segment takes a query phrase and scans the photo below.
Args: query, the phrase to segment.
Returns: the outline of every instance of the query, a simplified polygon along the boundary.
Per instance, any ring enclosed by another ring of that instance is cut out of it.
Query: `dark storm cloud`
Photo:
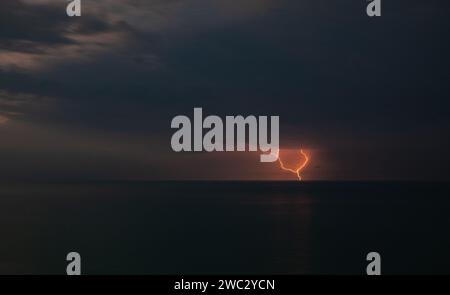
[[[29,42],[25,44],[37,43],[42,44],[53,45],[69,43],[74,41],[66,37],[66,33],[91,34],[108,31],[113,29],[110,24],[98,17],[87,15],[75,22],[65,14],[65,6],[68,4],[64,1],[45,1],[41,3],[38,1],[30,2],[26,2],[14,0],[5,0],[0,2],[0,29],[1,27],[0,40],[2,45],[2,49],[10,49],[20,51],[27,51],[31,49],[27,46],[20,46],[24,44],[19,42]]]
[[[67,18],[59,12],[62,7],[42,5],[28,5],[20,1],[10,0],[0,1],[0,26],[1,30],[0,39],[3,49],[13,46],[14,50],[29,50],[24,46],[20,46],[14,47],[15,41],[42,42],[45,43],[64,43],[69,41],[61,33],[61,28],[67,25]]]
[[[13,112],[24,114],[19,119],[34,123],[134,134],[144,137],[156,136],[157,144],[169,152],[170,120],[174,115],[189,114],[195,106],[202,106],[206,113],[281,115],[281,142],[287,146],[307,145],[324,149],[336,149],[328,153],[348,160],[348,149],[362,150],[360,157],[370,157],[382,150],[389,150],[391,160],[403,149],[425,148],[429,150],[450,147],[447,135],[450,130],[449,79],[449,20],[445,13],[450,11],[449,1],[383,1],[383,17],[376,19],[368,18],[365,13],[366,1],[221,1],[131,1],[83,1],[83,17],[69,19],[65,14],[65,1],[40,0],[36,1],[1,1],[0,6],[0,89],[13,98],[25,94],[52,98],[52,108],[43,108],[39,113],[19,105]],[[411,158],[418,154],[411,151]]]
[[[106,50],[111,46],[116,46],[122,42],[126,34],[127,27],[121,23],[110,23],[96,16],[87,15],[75,21],[71,20],[65,13],[65,2],[59,1],[24,1],[7,0],[0,3],[0,70],[4,72],[39,72],[44,71],[63,63],[88,61]]]

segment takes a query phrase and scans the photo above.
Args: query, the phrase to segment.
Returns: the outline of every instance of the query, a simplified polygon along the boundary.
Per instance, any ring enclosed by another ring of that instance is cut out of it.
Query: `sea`
[[[82,274],[217,274],[254,275],[277,274],[366,274],[368,252],[376,252],[381,256],[381,274],[450,274],[450,182],[298,182],[276,181],[271,182],[245,181],[93,181],[87,182],[29,183],[4,183],[0,185],[0,274],[66,274],[67,254],[74,251],[80,254]]]

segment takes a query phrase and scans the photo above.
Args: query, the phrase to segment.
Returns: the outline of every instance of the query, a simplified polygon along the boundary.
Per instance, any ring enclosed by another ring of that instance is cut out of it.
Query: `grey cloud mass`
[[[251,0],[237,1],[215,0],[112,0],[82,1],[83,17],[70,18],[65,15],[66,0],[5,0],[0,2],[0,126],[5,137],[13,129],[27,139],[34,130],[51,129],[59,141],[63,161],[76,163],[77,159],[63,134],[76,131],[82,134],[78,139],[89,146],[117,145],[111,153],[144,155],[147,146],[153,174],[140,173],[150,178],[179,177],[171,174],[174,169],[192,164],[187,157],[172,154],[170,148],[170,120],[177,114],[191,114],[193,107],[203,107],[206,113],[222,115],[232,114],[279,115],[281,120],[281,140],[284,147],[309,146],[326,155],[317,165],[316,178],[352,178],[350,170],[358,170],[357,176],[370,179],[383,178],[450,178],[442,163],[450,162],[445,152],[450,146],[450,85],[449,2],[442,0],[384,1],[382,18],[372,19],[365,14],[366,1],[336,1],[318,0],[294,1]],[[381,158],[375,171],[358,166],[365,158]],[[132,144],[125,147],[119,143],[118,134],[127,134]],[[47,137],[43,142],[49,152],[56,143]],[[48,175],[68,173],[62,164]],[[417,164],[417,171],[412,171],[403,164],[409,160]],[[95,169],[88,175],[101,177],[104,170]],[[430,154],[430,162],[423,162],[419,155]],[[47,158],[49,153],[23,152]],[[21,161],[21,169],[28,169],[25,161]],[[26,143],[32,151],[33,139]],[[393,166],[387,173],[384,165]],[[126,165],[131,172],[134,165]],[[217,172],[217,178],[226,177]],[[93,149],[98,155],[101,149]]]

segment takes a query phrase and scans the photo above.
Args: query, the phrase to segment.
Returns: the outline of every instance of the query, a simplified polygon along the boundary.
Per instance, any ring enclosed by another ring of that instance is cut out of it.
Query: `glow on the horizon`
[[[278,160],[280,164],[281,169],[288,171],[295,174],[300,182],[302,179],[300,172],[305,168],[309,161],[309,158],[307,154],[306,153],[305,154],[301,148],[300,150],[300,154],[303,156],[304,160],[302,164],[296,169],[287,168],[283,163],[280,157],[281,156],[278,156]]]

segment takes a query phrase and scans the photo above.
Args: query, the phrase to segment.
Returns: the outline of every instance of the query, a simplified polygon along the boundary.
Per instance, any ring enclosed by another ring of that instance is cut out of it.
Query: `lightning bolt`
[[[299,181],[303,180],[302,179],[300,175],[300,172],[305,168],[309,161],[309,158],[306,153],[304,153],[302,149],[300,149],[300,153],[303,157],[304,158],[304,162],[296,169],[287,168],[283,163],[280,157],[278,155],[278,160],[280,164],[281,169],[288,171],[297,175]]]

